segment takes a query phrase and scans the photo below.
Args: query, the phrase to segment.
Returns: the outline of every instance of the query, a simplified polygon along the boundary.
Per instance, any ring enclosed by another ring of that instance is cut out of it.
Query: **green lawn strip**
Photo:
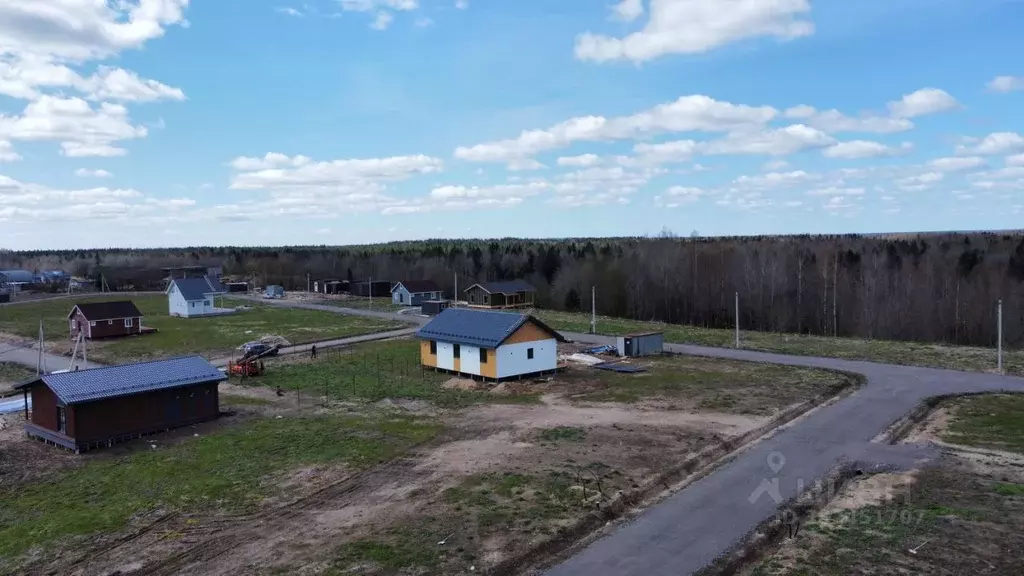
[[[0,362],[0,397],[3,397],[13,392],[13,385],[23,382],[36,375],[36,371],[21,365],[7,362]],[[1,343],[0,346],[5,346]]]
[[[795,355],[816,356],[972,371],[986,371],[996,369],[997,353],[994,348],[965,347],[902,341],[842,338],[781,333],[742,331],[740,344],[746,349]],[[599,316],[597,320],[597,330],[600,334],[617,335],[635,332],[664,331],[666,342],[716,347],[732,347],[734,343],[734,331],[727,329],[711,329],[692,326],[639,321]],[[535,315],[555,329],[577,332],[589,332],[590,316],[586,314],[536,310]],[[1004,368],[1008,374],[1024,375],[1024,350],[1004,350]]]
[[[580,399],[599,401],[632,402],[651,398],[678,399],[693,403],[702,410],[763,415],[772,413],[776,409],[811,399],[822,394],[832,394],[849,384],[849,376],[836,372],[816,369],[684,356],[664,356],[644,358],[640,363],[648,368],[647,372],[635,375],[625,375],[612,372],[595,370],[588,376],[601,384],[604,388],[576,397]]]
[[[413,340],[399,339],[361,344],[335,353],[322,352],[317,361],[296,363],[268,361],[266,373],[263,377],[244,380],[248,384],[255,384],[292,391],[298,389],[308,394],[322,397],[326,395],[329,401],[351,400],[373,402],[388,399],[424,400],[446,408],[456,408],[484,402],[497,403],[531,403],[539,401],[537,395],[499,395],[484,391],[469,391],[445,389],[441,386],[451,375],[420,369],[419,343]]]
[[[295,308],[278,307],[229,298],[218,298],[217,305],[223,307],[246,305],[252,308],[232,315],[202,318],[173,318],[168,315],[167,297],[162,295],[121,296],[131,299],[144,315],[143,325],[158,329],[157,333],[142,336],[109,340],[94,344],[90,349],[90,357],[101,361],[114,362],[149,359],[198,353],[209,358],[231,354],[237,346],[265,335],[279,335],[295,343],[347,337],[395,329],[404,325],[386,320]],[[0,331],[31,337],[38,334],[38,321],[42,316],[47,339],[53,341],[68,340],[67,314],[77,301],[71,299],[0,308]],[[114,297],[85,298],[80,302],[119,299]]]
[[[410,447],[434,437],[442,427],[430,420],[405,416],[350,417],[318,416],[310,417],[254,420],[154,450],[143,449],[130,455],[119,457],[90,456],[84,465],[65,472],[50,481],[6,490],[0,487],[0,558],[9,558],[56,539],[120,530],[133,516],[157,509],[192,511],[250,511],[276,492],[275,475],[297,467],[338,462],[357,468],[367,468],[397,456]]]
[[[949,404],[953,420],[941,437],[944,441],[956,444],[1024,453],[1024,395],[1007,395],[993,394],[987,395],[967,396],[955,399]]]

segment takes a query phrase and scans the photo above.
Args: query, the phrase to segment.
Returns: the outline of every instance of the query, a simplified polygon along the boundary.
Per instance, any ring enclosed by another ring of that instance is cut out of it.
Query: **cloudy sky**
[[[296,0],[0,0],[0,248],[196,245],[341,244],[438,237],[630,235],[657,233],[665,227],[683,235],[850,232],[1020,228],[1024,218],[1024,2],[1015,0]]]

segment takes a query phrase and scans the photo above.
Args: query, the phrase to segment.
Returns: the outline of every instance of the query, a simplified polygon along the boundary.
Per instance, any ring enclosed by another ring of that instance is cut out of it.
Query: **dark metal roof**
[[[31,271],[18,269],[10,269],[8,270],[0,270],[0,274],[5,277],[7,282],[14,283],[30,283],[35,280],[35,276]]]
[[[18,388],[25,388],[41,382],[47,385],[63,404],[72,404],[124,396],[203,383],[225,381],[226,376],[202,357],[190,356],[178,358],[76,371],[48,374],[18,386]]]
[[[392,292],[398,288],[398,286],[402,286],[411,294],[435,292],[440,292],[441,288],[433,280],[410,280],[406,281],[401,281],[392,288]]]
[[[76,308],[80,311],[87,320],[92,321],[142,317],[141,313],[132,301],[126,300],[122,301],[95,302],[87,303],[77,303],[69,314],[69,317],[74,314]]]
[[[205,276],[201,278],[194,278],[176,279],[172,280],[171,285],[175,285],[182,294],[186,301],[204,300],[207,295],[212,294],[221,293],[226,291],[219,281]]]
[[[522,280],[511,280],[513,281],[493,282],[489,282],[477,283],[463,291],[467,292],[476,286],[480,286],[485,291],[491,294],[514,294],[520,292],[535,292],[537,289],[530,284]]]
[[[417,337],[451,343],[490,348],[497,348],[526,322],[532,322],[551,334],[559,341],[563,341],[562,335],[528,314],[455,308],[447,308],[431,321],[416,332]]]

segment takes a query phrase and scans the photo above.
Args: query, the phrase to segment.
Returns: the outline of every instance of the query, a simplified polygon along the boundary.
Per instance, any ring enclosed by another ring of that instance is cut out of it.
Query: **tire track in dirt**
[[[263,540],[276,533],[296,533],[300,526],[308,524],[305,519],[314,510],[328,505],[332,508],[341,508],[364,498],[366,492],[376,490],[385,482],[392,482],[411,471],[415,464],[412,459],[401,458],[368,470],[345,477],[293,502],[237,520],[221,534],[209,533],[210,537],[201,539],[200,543],[154,564],[145,565],[143,573],[153,576],[168,576],[173,574],[222,573],[213,561],[243,545]],[[240,567],[234,565],[235,572]]]

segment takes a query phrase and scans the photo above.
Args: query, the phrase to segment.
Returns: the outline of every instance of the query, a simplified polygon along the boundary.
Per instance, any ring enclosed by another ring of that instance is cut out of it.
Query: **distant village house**
[[[84,303],[76,304],[68,315],[70,337],[75,338],[81,333],[85,338],[94,339],[137,335],[142,333],[142,314],[132,301],[119,301]]]
[[[397,283],[391,290],[393,302],[395,304],[410,306],[418,306],[427,301],[433,301],[440,300],[442,296],[442,290],[436,283],[430,280],[408,280]]]
[[[225,290],[219,281],[208,276],[198,278],[187,278],[173,279],[167,289],[170,316],[187,318],[223,314],[230,311],[214,308],[214,298],[219,295],[224,294]]]
[[[535,300],[536,288],[523,280],[513,280],[513,281],[477,283],[464,290],[466,302],[472,307],[497,309],[523,307],[533,307]]]

